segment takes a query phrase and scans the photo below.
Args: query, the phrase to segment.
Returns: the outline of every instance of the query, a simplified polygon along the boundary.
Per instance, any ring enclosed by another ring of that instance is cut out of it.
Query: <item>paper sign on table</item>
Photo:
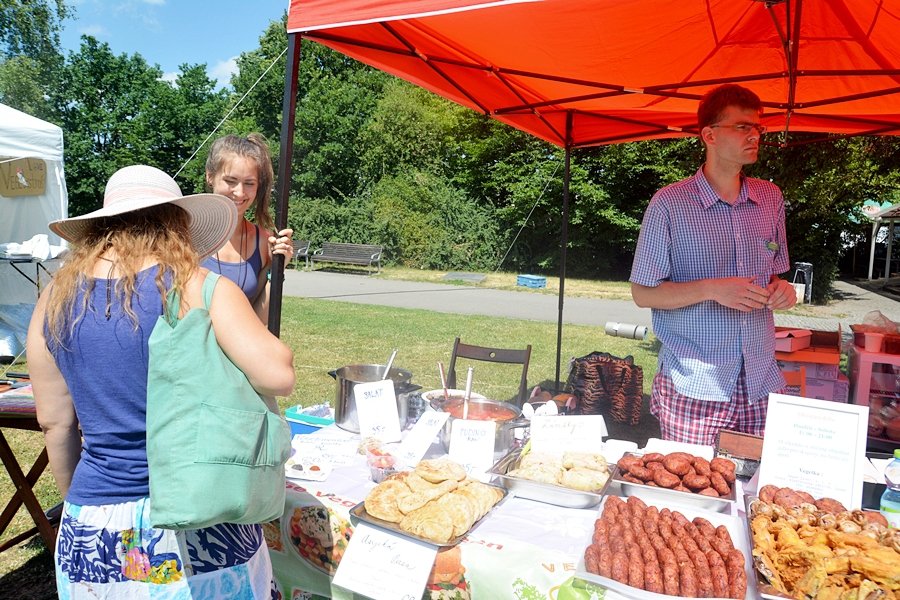
[[[452,424],[449,453],[449,457],[464,467],[470,476],[481,478],[494,465],[494,449],[497,423],[490,420],[469,420],[455,419]]]
[[[362,437],[373,437],[384,442],[390,442],[401,441],[401,432],[393,381],[388,379],[373,382],[359,383],[354,386],[353,393]]]
[[[437,547],[387,532],[360,522],[355,525],[354,532],[334,576],[334,584],[376,600],[418,600],[422,595],[437,553]]]
[[[426,411],[407,434],[397,451],[397,457],[408,466],[414,466],[421,460],[432,444],[439,431],[444,425],[450,413],[435,411]]]
[[[533,452],[558,453],[563,449],[567,451],[582,452],[599,452],[602,447],[602,438],[608,435],[604,420],[602,415],[586,415],[570,416],[536,415],[532,418],[530,429],[531,448]]]
[[[358,456],[359,439],[351,433],[330,425],[310,434],[296,434],[292,439],[292,446],[298,454],[303,455],[317,457],[336,466],[346,466],[356,463]]]
[[[759,475],[759,487],[769,484],[806,491],[817,498],[828,497],[836,499],[850,509],[861,507],[868,414],[868,407],[857,405],[770,393]]]

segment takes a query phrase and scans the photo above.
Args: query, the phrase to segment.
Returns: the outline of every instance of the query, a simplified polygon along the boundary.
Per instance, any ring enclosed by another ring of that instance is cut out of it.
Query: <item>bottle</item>
[[[891,528],[900,529],[900,449],[895,449],[893,454],[894,458],[889,462],[885,470],[885,478],[886,488],[881,498],[880,505],[880,512],[889,521]]]

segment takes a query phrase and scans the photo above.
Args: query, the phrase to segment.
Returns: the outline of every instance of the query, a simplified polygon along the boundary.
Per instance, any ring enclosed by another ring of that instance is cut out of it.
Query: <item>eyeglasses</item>
[[[708,127],[714,128],[718,127],[725,128],[730,128],[741,134],[746,135],[755,129],[760,137],[767,132],[767,127],[761,124],[755,123],[738,123],[736,124],[713,124]]]

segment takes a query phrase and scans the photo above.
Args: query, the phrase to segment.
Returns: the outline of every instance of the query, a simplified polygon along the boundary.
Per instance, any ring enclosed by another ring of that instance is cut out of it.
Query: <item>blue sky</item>
[[[75,9],[75,18],[64,20],[61,41],[64,53],[79,49],[81,35],[88,34],[109,45],[114,55],[139,53],[150,64],[159,66],[167,78],[173,77],[181,63],[206,63],[208,74],[222,85],[228,85],[230,75],[235,69],[234,60],[240,53],[258,48],[258,39],[271,21],[280,19],[289,2],[285,0],[71,0],[67,4]]]

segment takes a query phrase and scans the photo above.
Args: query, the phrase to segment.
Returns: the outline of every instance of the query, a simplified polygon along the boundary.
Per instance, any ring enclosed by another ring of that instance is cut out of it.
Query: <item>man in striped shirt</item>
[[[635,304],[652,309],[653,329],[662,346],[651,395],[651,412],[659,418],[663,439],[715,446],[719,429],[732,429],[761,436],[764,430],[768,393],[782,390],[785,384],[774,358],[774,310],[791,308],[797,300],[792,284],[778,277],[790,269],[786,244],[784,200],[780,189],[771,182],[744,176],[742,166],[755,163],[764,126],[759,123],[763,108],[757,94],[738,85],[727,84],[709,91],[699,103],[698,130],[706,151],[706,161],[694,176],[663,188],[654,195],[644,215],[630,279]]]

